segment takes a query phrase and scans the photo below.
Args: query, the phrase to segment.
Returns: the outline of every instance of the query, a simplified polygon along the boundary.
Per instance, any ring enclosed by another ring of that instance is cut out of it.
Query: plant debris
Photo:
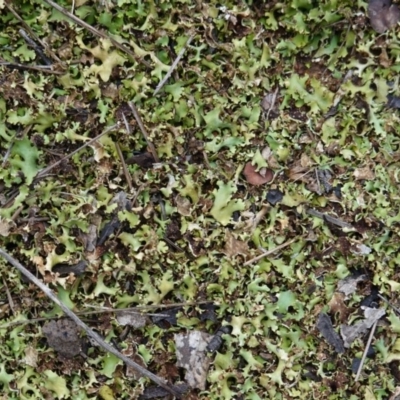
[[[400,19],[400,10],[397,4],[392,4],[391,0],[370,0],[368,4],[368,15],[370,19],[371,24],[375,31],[379,33],[384,33],[386,30],[391,29],[396,26],[396,25]]]
[[[352,293],[356,292],[358,283],[366,280],[367,278],[365,274],[357,274],[353,275],[350,275],[343,279],[337,282],[337,291],[341,292],[345,294],[345,298],[348,298]]]
[[[138,329],[144,327],[148,322],[148,317],[145,315],[135,312],[128,311],[124,312],[119,312],[117,313],[116,318],[118,322],[121,326],[125,326],[128,325],[134,328],[134,329]]]
[[[333,327],[330,317],[325,313],[320,313],[318,319],[316,327],[329,344],[332,345],[337,353],[344,353],[345,350],[343,342],[339,335],[336,332]]]
[[[283,193],[278,189],[272,189],[267,192],[266,200],[272,205],[275,205],[282,201],[283,197]]]
[[[192,388],[196,388],[204,390],[206,386],[207,374],[211,361],[210,357],[207,356],[207,347],[212,340],[212,336],[204,332],[196,331],[192,331],[187,334],[178,334],[174,335],[175,341],[177,361],[177,365],[185,369],[186,370],[185,379],[187,384]]]
[[[256,167],[250,162],[248,162],[245,166],[243,173],[248,183],[252,185],[257,185],[255,186],[266,184],[264,183],[269,183],[273,178],[273,174],[272,170],[265,168],[260,169],[260,171],[256,172]]]
[[[82,340],[79,335],[80,330],[74,322],[68,319],[58,319],[60,320],[47,322],[43,327],[43,333],[47,339],[48,345],[52,347],[61,356],[65,358],[72,358],[82,353]]]
[[[182,398],[222,399],[271,397],[360,399],[391,396],[400,377],[396,336],[400,330],[396,296],[399,290],[399,133],[398,51],[400,47],[399,0],[349,1],[218,2],[105,0],[0,1],[1,41],[0,77],[0,233],[3,248],[30,271],[51,292],[31,283],[0,260],[1,275],[0,388],[5,398],[118,398],[151,395],[146,389],[151,383],[175,395],[185,371],[176,365],[174,336],[198,332],[214,334],[204,351],[212,362],[196,384],[207,389],[196,389]],[[94,341],[105,345],[89,348],[85,364],[79,356],[60,363],[57,353],[44,346],[40,326],[49,318],[61,318],[59,304],[42,293],[53,293],[69,311],[76,310]],[[360,363],[361,379],[353,385],[352,362],[365,352],[368,332],[376,352],[373,365]],[[387,302],[387,314],[372,325],[361,315],[362,305],[377,309]],[[342,324],[347,335],[345,348],[339,331]]]
[[[385,315],[385,309],[377,309],[368,307],[364,307],[364,311],[365,319],[352,325],[341,325],[341,335],[343,339],[344,345],[346,348],[350,347],[353,342],[359,337],[365,333],[373,324]]]

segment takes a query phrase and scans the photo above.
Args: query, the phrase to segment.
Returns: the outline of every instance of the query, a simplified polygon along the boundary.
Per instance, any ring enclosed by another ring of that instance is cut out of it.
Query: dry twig
[[[84,311],[76,312],[76,315],[83,316],[95,314],[111,313],[128,312],[135,313],[143,315],[152,316],[163,316],[163,314],[157,313],[156,314],[152,313],[144,312],[147,310],[158,309],[165,309],[181,307],[187,307],[213,303],[213,301],[199,301],[197,302],[175,303],[168,304],[150,305],[116,309],[103,307],[101,308],[88,311]],[[43,317],[26,320],[19,320],[0,325],[0,329],[5,329],[11,327],[11,326],[28,324],[60,318],[57,316],[53,317]]]
[[[46,3],[56,9],[63,14],[82,27],[86,29],[96,36],[101,38],[110,40],[111,43],[116,47],[127,54],[131,57],[136,61],[146,66],[147,68],[151,67],[149,63],[137,56],[130,50],[122,44],[118,42],[114,39],[108,35],[96,29],[82,20],[59,5],[51,0],[42,0]]]
[[[47,74],[60,75],[64,74],[64,72],[60,71],[56,71],[49,68],[49,66],[34,66],[8,62],[0,62],[0,66],[4,66],[8,68],[24,70],[32,70],[40,72]]]
[[[370,334],[362,357],[360,363],[355,379],[355,381],[356,383],[359,379],[365,360],[372,341],[373,336],[378,322],[379,321],[375,321],[375,322],[371,328]]]
[[[22,27],[19,31],[20,35],[23,37],[26,42],[35,52],[38,57],[42,60],[45,65],[50,66],[52,64],[50,59],[46,56],[40,47],[25,31]]]
[[[108,128],[100,134],[94,138],[91,139],[84,144],[80,147],[49,166],[40,171],[37,175],[35,179],[39,179],[41,178],[52,169],[64,161],[70,158],[81,150],[99,139],[103,136],[112,131],[120,126],[120,125],[121,124],[117,123]]]
[[[141,131],[146,141],[148,148],[154,159],[156,163],[159,163],[160,161],[158,157],[157,153],[153,144],[150,140],[146,131],[144,125],[136,107],[133,102],[129,102],[129,105],[132,111]]]
[[[181,395],[178,389],[167,384],[163,379],[152,373],[123,354],[101,338],[97,333],[92,330],[72,311],[61,302],[55,294],[41,281],[37,278],[15,259],[0,247],[0,255],[4,258],[26,277],[43,291],[44,294],[52,300],[55,304],[59,306],[64,313],[70,318],[81,328],[85,331],[87,335],[98,343],[102,348],[111,353],[123,361],[130,367],[142,375],[152,380],[156,384],[164,388],[170,393],[180,399]]]
[[[342,228],[346,228],[350,230],[354,231],[355,229],[352,225],[340,219],[331,216],[327,214],[325,214],[313,209],[307,209],[307,213],[310,215],[324,220],[338,226]]]
[[[282,249],[288,246],[296,241],[296,238],[294,238],[282,244],[275,247],[275,248],[265,252],[258,256],[248,261],[243,264],[245,266],[247,266],[253,263],[258,261],[263,258],[273,254]]]
[[[127,182],[129,189],[129,190],[132,194],[133,191],[133,188],[132,181],[131,177],[127,168],[126,163],[119,144],[120,143],[116,142],[115,145],[118,155],[120,159],[121,163],[125,178]]]
[[[384,301],[386,303],[395,311],[400,315],[400,309],[396,307],[392,304],[385,298],[382,295],[378,294],[378,297]]]
[[[8,9],[14,16],[24,27],[31,37],[41,45],[51,57],[51,58],[62,66],[64,67],[65,65],[51,50],[47,44],[40,39],[26,22],[19,15],[14,9],[11,5],[6,2],[5,1],[5,5]]]
[[[177,56],[177,57],[171,66],[169,70],[165,76],[162,80],[157,86],[153,94],[155,96],[161,89],[165,84],[170,77],[177,66],[179,62],[183,56],[186,50],[186,49],[190,44],[194,37],[194,35],[191,35],[188,39],[186,43],[181,50]]]

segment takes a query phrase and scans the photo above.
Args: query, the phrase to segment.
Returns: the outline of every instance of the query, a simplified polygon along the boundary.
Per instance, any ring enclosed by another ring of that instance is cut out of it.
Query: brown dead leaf
[[[300,160],[300,164],[303,168],[307,168],[307,169],[311,168],[314,163],[308,155],[304,153],[302,153]]]
[[[28,365],[35,368],[36,366],[37,368],[38,352],[33,346],[27,346],[25,350],[25,357],[23,358],[23,362]]]
[[[226,230],[225,235],[225,246],[223,252],[225,254],[230,258],[235,256],[239,254],[245,256],[249,255],[249,248],[247,243],[242,241],[235,238],[232,233],[228,230]]]
[[[2,236],[7,237],[9,234],[11,229],[15,227],[16,226],[14,222],[12,221],[7,221],[1,218],[0,219],[0,236]]]
[[[89,224],[88,233],[80,232],[79,236],[78,236],[82,243],[84,247],[85,251],[91,252],[95,250],[97,239],[97,226],[93,224]]]
[[[93,150],[94,152],[94,158],[96,162],[100,162],[105,155],[105,153],[104,146],[100,143],[97,141],[94,142],[89,145]]]
[[[390,0],[370,0],[368,6],[368,16],[370,20],[372,28],[379,33],[384,33],[386,30],[391,29],[396,26],[396,25],[400,19],[400,9],[396,4],[392,4]]]
[[[178,213],[184,216],[190,216],[192,212],[191,209],[191,203],[189,199],[188,198],[178,195],[175,197]]]
[[[289,179],[293,181],[297,181],[308,182],[308,180],[306,177],[310,170],[310,168],[309,167],[305,167],[301,165],[301,162],[296,162],[295,164],[291,166],[288,172]]]
[[[258,186],[272,181],[274,175],[272,170],[266,168],[262,168],[259,172],[257,172],[255,166],[253,166],[251,162],[248,162],[245,167],[243,173],[248,183]]]
[[[271,169],[275,169],[279,168],[279,164],[277,161],[275,156],[274,156],[272,151],[269,146],[267,146],[262,150],[261,154],[265,161],[267,161],[269,167],[273,168]]]
[[[341,323],[345,322],[349,313],[348,307],[346,306],[344,302],[345,296],[343,293],[335,292],[332,297],[328,305],[329,305],[330,309],[330,312],[334,314],[338,314]]]
[[[360,168],[355,169],[353,176],[354,176],[356,180],[371,180],[375,179],[375,175],[373,171],[367,166],[366,167]]]
[[[400,400],[400,386],[397,386],[395,389],[395,390],[392,395],[389,399],[390,400]]]

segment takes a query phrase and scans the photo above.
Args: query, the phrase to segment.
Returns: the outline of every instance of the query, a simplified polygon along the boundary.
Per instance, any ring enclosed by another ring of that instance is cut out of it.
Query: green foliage
[[[217,399],[305,398],[388,398],[395,392],[389,363],[400,360],[400,319],[389,311],[386,325],[378,328],[373,344],[377,354],[372,367],[367,359],[366,372],[357,385],[352,385],[351,362],[365,350],[360,339],[340,357],[316,334],[315,323],[321,309],[330,313],[335,328],[357,319],[361,299],[375,287],[390,301],[398,290],[399,182],[399,111],[388,106],[388,95],[398,96],[399,42],[395,28],[379,36],[370,28],[365,2],[295,0],[276,2],[218,2],[116,0],[75,2],[74,14],[133,52],[135,59],[116,48],[108,37],[100,39],[42,1],[12,1],[14,10],[36,35],[35,40],[52,63],[51,71],[39,71],[44,60],[20,35],[21,21],[0,1],[2,29],[0,40],[3,62],[23,64],[24,68],[1,65],[2,83],[0,90],[0,235],[4,245],[53,289],[69,308],[147,306],[205,300],[215,303],[215,320],[203,318],[201,305],[179,308],[177,323],[162,329],[153,323],[134,330],[121,346],[155,373],[166,375],[176,361],[172,340],[173,333],[196,329],[213,333],[228,324],[233,332],[222,334],[223,346],[214,353],[205,391],[198,394],[198,398]],[[145,383],[143,379],[131,380],[119,360],[92,347],[85,361],[70,369],[41,341],[40,323],[0,328],[0,390],[10,400],[48,397],[86,399],[95,395],[104,399],[140,397]],[[17,300],[12,314],[5,304],[1,315],[9,322],[35,316],[55,316],[61,313],[1,260],[3,287]],[[357,269],[369,276],[360,290],[341,303],[337,296],[338,281]],[[264,167],[274,170],[274,180],[264,186],[251,186],[241,171],[250,160],[261,173]],[[61,277],[52,272],[57,264],[75,264],[82,259],[89,262],[84,275]],[[161,164],[151,166],[124,162],[134,154],[151,151],[146,141],[153,143]],[[106,317],[96,327],[109,339],[119,337],[123,330],[114,316]],[[67,159],[61,160],[118,120],[121,127]],[[355,227],[342,229],[308,213],[311,208]],[[159,94],[153,94],[181,50],[185,52]],[[294,244],[251,263],[245,263],[293,238]],[[284,199],[274,206],[265,201],[269,190],[281,190]],[[139,111],[147,139],[128,105],[131,100]],[[117,221],[103,244],[97,242],[112,221]],[[47,176],[36,179],[40,170],[54,164]],[[123,206],[115,200],[122,191],[128,202]],[[37,365],[28,356],[32,347],[38,355]],[[359,244],[370,248],[370,254],[356,252]],[[57,2],[70,10],[70,1]]]

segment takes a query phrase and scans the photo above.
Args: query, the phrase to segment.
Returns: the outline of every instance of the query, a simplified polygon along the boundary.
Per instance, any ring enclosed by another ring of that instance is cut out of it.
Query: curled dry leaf
[[[261,154],[264,160],[267,161],[269,167],[273,168],[274,169],[279,168],[279,164],[274,155],[270,147],[268,146],[267,146],[262,150]]]
[[[397,24],[400,19],[400,9],[396,4],[392,4],[390,0],[370,0],[368,6],[368,16],[370,20],[372,28],[379,33],[383,33],[387,30],[393,28]]]
[[[248,183],[249,183],[256,186],[271,182],[273,178],[274,175],[272,170],[266,168],[262,168],[259,172],[257,172],[255,166],[253,166],[251,162],[248,162],[245,167],[243,173]]]

